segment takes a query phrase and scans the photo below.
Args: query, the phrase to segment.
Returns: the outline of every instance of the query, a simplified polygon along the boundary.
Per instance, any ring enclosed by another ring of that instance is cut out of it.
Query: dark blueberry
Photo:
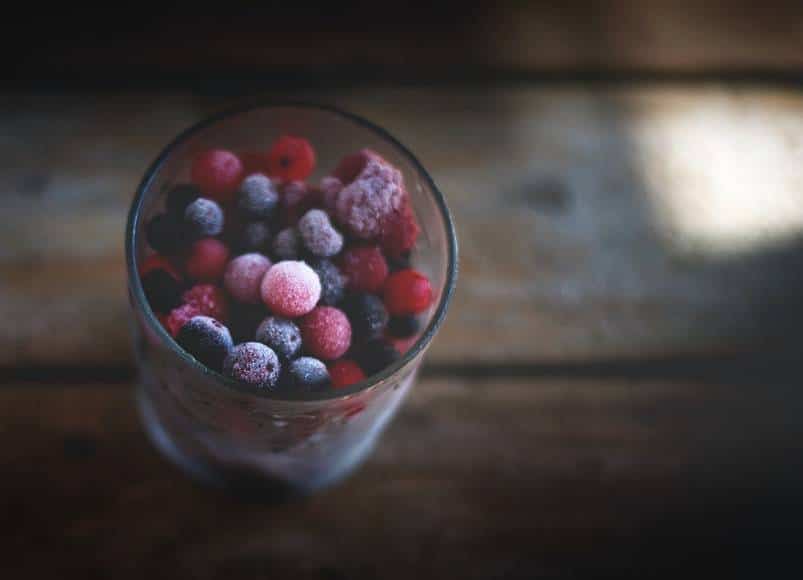
[[[146,239],[149,245],[156,251],[162,254],[173,254],[183,246],[185,241],[185,230],[181,221],[169,214],[158,214],[151,219],[146,225],[145,230]]]
[[[278,192],[269,178],[262,174],[257,173],[249,176],[243,180],[237,195],[237,207],[246,218],[256,220],[262,220],[271,218],[277,209],[279,198]]]
[[[337,304],[343,299],[346,280],[336,265],[328,259],[315,259],[308,262],[311,268],[318,274],[321,285],[321,294],[320,303],[324,305],[333,306]]]
[[[229,319],[228,321],[230,330],[235,343],[251,341],[255,340],[256,330],[261,321],[268,315],[268,309],[262,304],[247,304],[236,301],[232,301],[230,306]]]
[[[242,227],[239,233],[238,245],[242,252],[257,252],[265,254],[269,253],[271,238],[271,233],[269,225],[261,221],[256,222],[251,222]]]
[[[171,274],[162,269],[153,269],[142,277],[142,283],[146,296],[151,307],[155,312],[164,313],[168,312],[181,303],[182,286]]]
[[[317,390],[325,388],[331,384],[331,380],[326,365],[320,360],[310,357],[300,357],[290,363],[288,375],[292,387],[305,390]]]
[[[388,366],[398,359],[401,355],[392,345],[380,339],[372,340],[360,346],[354,350],[354,357],[367,376],[375,374]]]
[[[201,196],[200,190],[196,185],[187,183],[175,185],[167,194],[166,199],[166,208],[168,213],[178,216],[182,216],[188,205]]]
[[[346,314],[350,321],[354,338],[358,341],[368,340],[381,336],[388,321],[388,314],[381,299],[374,295],[365,293],[353,293],[346,296],[341,305],[342,309]]]
[[[184,213],[184,219],[189,235],[195,239],[216,236],[223,231],[224,221],[224,214],[222,209],[215,201],[205,198],[198,198],[187,206]]]
[[[412,267],[411,262],[411,253],[412,252],[408,251],[397,257],[386,256],[387,261],[390,272],[393,272],[401,270],[408,269]]]
[[[302,341],[300,330],[292,321],[282,318],[273,316],[264,319],[257,329],[255,334],[256,340],[270,347],[284,360],[288,360],[296,357],[300,352]]]
[[[223,371],[226,376],[260,389],[271,389],[277,385],[281,371],[281,365],[275,352],[270,348],[258,342],[245,342],[234,347],[230,350],[223,363]]]
[[[210,317],[202,316],[195,316],[181,327],[176,340],[183,348],[201,362],[213,370],[220,371],[225,358],[233,346],[233,342],[229,330],[220,322]]]
[[[417,317],[410,315],[405,316],[395,316],[390,318],[388,325],[388,333],[392,336],[398,338],[408,338],[416,334],[420,327],[420,322]]]

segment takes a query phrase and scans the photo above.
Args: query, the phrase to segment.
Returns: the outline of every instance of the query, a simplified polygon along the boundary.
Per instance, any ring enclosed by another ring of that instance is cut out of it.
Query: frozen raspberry
[[[336,205],[337,197],[344,186],[343,182],[336,177],[331,176],[327,176],[321,179],[319,188],[321,192],[321,202],[325,210],[334,216]]]
[[[249,151],[238,153],[239,157],[243,166],[243,175],[249,175],[253,173],[265,173],[267,170],[267,154],[263,152]]]
[[[258,342],[246,342],[233,347],[230,351],[223,362],[223,371],[225,375],[258,389],[271,389],[277,385],[281,370],[279,359],[272,349]]]
[[[383,334],[388,321],[388,314],[381,299],[375,295],[364,293],[353,293],[348,295],[342,303],[342,307],[350,321],[355,341],[364,341],[380,337]]]
[[[288,136],[281,136],[273,145],[268,154],[267,164],[269,174],[285,181],[294,180],[304,180],[311,174],[314,168],[316,159],[314,150],[309,142],[303,138]]]
[[[300,181],[291,181],[283,186],[282,197],[282,210],[281,214],[283,226],[294,226],[304,214],[315,206],[320,205],[322,193],[318,190],[310,187],[305,183]]]
[[[281,359],[286,360],[294,358],[299,354],[302,343],[302,337],[299,329],[292,321],[279,317],[271,316],[264,319],[258,327],[255,334],[256,340],[272,348]]]
[[[336,265],[327,259],[314,259],[309,262],[310,267],[318,274],[322,288],[321,292],[320,303],[324,305],[333,306],[339,303],[343,298],[346,280]]]
[[[260,302],[260,285],[265,274],[271,268],[271,261],[264,255],[257,253],[249,253],[234,258],[228,265],[224,274],[224,286],[234,299],[246,303],[255,304]]]
[[[292,387],[309,391],[322,389],[330,385],[330,377],[326,365],[319,360],[312,357],[305,356],[292,361],[289,366],[288,374]]]
[[[165,254],[175,254],[184,244],[186,239],[185,230],[182,220],[171,214],[159,214],[151,218],[145,227],[145,232],[146,240],[152,249],[160,253]]]
[[[270,248],[271,242],[271,232],[270,227],[266,222],[260,221],[248,223],[240,228],[238,244],[241,249],[246,252],[254,252],[267,253]]]
[[[394,213],[384,222],[382,232],[380,236],[380,244],[388,257],[394,258],[406,256],[414,245],[420,232],[420,228],[416,219],[409,200],[409,196],[406,196],[400,211]]]
[[[377,339],[368,342],[362,345],[355,352],[355,358],[360,366],[369,376],[379,372],[400,358],[401,354],[394,346],[383,340]]]
[[[219,235],[223,230],[224,222],[224,214],[222,208],[215,201],[205,198],[198,198],[187,206],[184,213],[184,224],[189,235],[194,239]]]
[[[365,374],[355,361],[348,359],[341,359],[332,363],[327,367],[331,378],[333,388],[343,388],[359,382],[365,379]]]
[[[300,255],[301,242],[296,228],[289,227],[282,230],[275,236],[272,247],[274,255],[277,260],[296,260]]]
[[[255,173],[245,178],[239,188],[237,199],[237,207],[246,218],[252,220],[264,220],[272,217],[278,205],[279,199],[278,191],[268,177],[260,173]]]
[[[320,281],[317,274],[305,263],[301,261],[284,261],[276,264],[268,270],[263,279],[261,286],[261,296],[263,301],[274,314],[291,318],[301,316],[311,311],[315,306],[320,298],[321,288]]]
[[[340,259],[341,270],[348,280],[347,285],[349,289],[361,292],[379,293],[388,275],[388,265],[380,249],[376,246],[353,246],[345,251]]]
[[[318,257],[330,257],[339,253],[343,246],[343,237],[332,225],[328,216],[324,211],[317,209],[311,209],[298,221],[298,231],[305,246],[309,252]]]
[[[343,189],[337,197],[336,212],[339,221],[356,237],[363,239],[374,239],[382,233],[385,222],[401,209],[406,193],[403,186],[403,180],[401,172],[372,151],[363,151],[366,161],[356,178]]]
[[[351,343],[351,327],[348,319],[342,311],[336,308],[327,306],[322,306],[314,309],[300,320],[299,325],[305,351],[320,359],[327,360],[337,359],[347,351]]]
[[[197,284],[182,294],[182,300],[184,304],[195,306],[200,315],[211,317],[216,319],[221,322],[225,323],[228,318],[228,299],[225,292],[220,288],[211,284]]]
[[[201,314],[201,313],[197,305],[191,304],[183,304],[173,309],[167,317],[164,325],[169,332],[175,339],[182,327],[192,318]]]
[[[221,202],[230,201],[242,179],[243,173],[243,165],[239,158],[232,152],[218,149],[214,149],[203,152],[194,159],[191,169],[191,177],[194,183],[199,186],[204,195]]]
[[[409,269],[396,272],[389,276],[384,286],[384,302],[389,314],[396,316],[420,313],[431,304],[433,297],[432,287],[428,278],[416,270]]]
[[[182,326],[176,338],[177,342],[188,352],[201,362],[213,370],[220,371],[225,358],[233,346],[232,339],[228,329],[220,322],[211,317],[203,316],[195,316]]]
[[[388,335],[394,338],[407,338],[411,337],[417,333],[420,327],[420,322],[415,316],[409,315],[404,316],[395,316],[390,318],[387,328]]]
[[[184,184],[177,184],[168,191],[165,204],[168,213],[178,216],[183,215],[186,207],[196,199],[202,196],[200,189],[195,184],[188,183]]]
[[[203,238],[193,243],[189,250],[189,254],[185,263],[185,270],[189,278],[200,281],[217,281],[223,276],[230,253],[228,247],[222,242],[214,238]]]
[[[141,277],[141,282],[149,304],[154,312],[161,313],[169,312],[173,308],[177,306],[182,302],[180,298],[182,287],[181,282],[170,272],[162,268],[153,268]]]

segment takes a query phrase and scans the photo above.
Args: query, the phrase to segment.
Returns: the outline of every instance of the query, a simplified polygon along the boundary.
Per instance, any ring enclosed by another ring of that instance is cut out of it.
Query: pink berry
[[[222,242],[214,238],[204,238],[193,243],[190,249],[185,265],[185,271],[191,279],[210,282],[218,280],[223,276],[230,254],[228,247]]]
[[[270,260],[264,255],[257,253],[248,253],[235,258],[228,264],[224,276],[224,286],[234,299],[244,303],[255,304],[260,303],[260,286],[262,279],[271,266]]]
[[[339,358],[349,349],[351,342],[351,327],[347,316],[338,308],[327,306],[322,306],[314,309],[302,318],[298,325],[302,335],[303,347],[306,352],[317,358],[325,360],[331,360]]]
[[[396,316],[420,313],[431,304],[433,296],[431,284],[428,278],[419,272],[411,269],[404,269],[389,275],[384,287],[384,304],[391,315]]]
[[[315,306],[320,298],[321,288],[319,277],[312,268],[302,261],[282,261],[271,267],[264,276],[261,286],[261,296],[263,301],[274,314],[291,318],[303,315],[311,311]]]
[[[381,290],[389,272],[387,261],[378,246],[353,246],[344,252],[340,261],[341,271],[347,278],[347,288],[362,292],[377,293]]]
[[[343,388],[359,382],[365,379],[365,374],[355,361],[348,359],[340,359],[330,364],[328,368],[333,388]]]
[[[198,284],[185,292],[182,296],[182,299],[185,304],[195,306],[201,315],[211,317],[221,322],[225,323],[228,318],[228,299],[225,292],[220,288],[211,284]]]
[[[333,227],[327,214],[319,209],[311,209],[298,221],[298,231],[305,246],[315,257],[332,257],[341,251],[344,242],[343,236]]]
[[[212,149],[199,154],[193,161],[191,169],[191,178],[200,188],[204,195],[221,202],[230,201],[242,179],[244,170],[243,165],[239,158],[232,152],[220,149]]]

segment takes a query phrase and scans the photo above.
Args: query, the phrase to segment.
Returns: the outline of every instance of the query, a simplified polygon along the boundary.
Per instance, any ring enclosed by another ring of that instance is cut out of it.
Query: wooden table
[[[4,515],[2,577],[141,578],[145,577],[244,578],[565,578],[615,574],[643,577],[703,570],[734,574],[787,568],[801,539],[803,432],[799,330],[803,315],[803,96],[794,90],[696,83],[692,85],[568,85],[379,89],[286,95],[339,104],[385,126],[419,155],[447,196],[458,226],[462,257],[458,292],[417,387],[369,462],[349,482],[306,501],[278,506],[252,504],[198,487],[161,459],[145,440],[131,400],[135,377],[128,337],[121,234],[127,206],[143,169],[172,134],[227,102],[188,94],[5,95],[0,100],[0,320],[0,430],[0,514]]]

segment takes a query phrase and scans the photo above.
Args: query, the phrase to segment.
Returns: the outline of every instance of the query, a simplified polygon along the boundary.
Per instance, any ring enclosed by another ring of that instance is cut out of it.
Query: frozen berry
[[[290,363],[288,374],[293,387],[308,391],[322,389],[330,385],[331,380],[325,364],[320,360],[310,357],[305,356],[294,360]]]
[[[183,303],[192,305],[196,307],[200,315],[211,317],[225,323],[228,318],[228,298],[222,289],[212,284],[198,284],[185,292],[182,296]]]
[[[332,176],[336,178],[343,184],[348,184],[355,180],[370,159],[375,153],[367,148],[360,151],[346,156],[340,161],[338,165],[332,173]]]
[[[233,347],[225,358],[223,365],[223,371],[225,375],[259,389],[271,389],[277,385],[280,374],[281,367],[278,357],[271,348],[258,342],[246,342]]]
[[[240,229],[238,242],[240,249],[246,252],[253,252],[268,253],[271,243],[271,232],[270,227],[266,222],[260,221],[247,223]]]
[[[308,263],[318,275],[320,280],[322,290],[321,291],[320,303],[324,305],[333,306],[339,303],[343,297],[346,280],[336,265],[328,259],[314,259]]]
[[[317,274],[306,263],[299,261],[284,261],[276,264],[269,269],[262,280],[261,291],[262,300],[275,314],[291,318],[298,317],[311,311],[315,306],[320,298],[321,288],[320,281]]]
[[[213,200],[206,198],[198,198],[187,206],[184,213],[184,223],[189,235],[196,239],[198,238],[215,236],[219,234],[223,231],[224,221],[224,213],[220,206]]]
[[[343,236],[333,227],[327,214],[319,209],[311,209],[298,221],[298,231],[305,246],[310,253],[318,257],[330,257],[339,253],[343,246]]]
[[[284,185],[282,193],[282,223],[286,226],[290,226],[295,225],[304,214],[315,206],[320,205],[322,193],[318,190],[310,187],[305,183],[301,181],[291,181]]]
[[[320,182],[321,202],[326,211],[333,214],[335,211],[337,197],[344,186],[343,182],[336,177],[330,176],[326,176]]]
[[[365,379],[365,374],[355,361],[348,359],[340,359],[330,364],[328,368],[333,388],[343,388],[359,382]]]
[[[291,321],[280,317],[271,316],[264,319],[257,328],[255,335],[256,340],[270,347],[284,360],[288,360],[294,358],[299,354],[302,343],[301,333],[298,327]]]
[[[277,260],[296,260],[300,255],[300,248],[301,242],[297,230],[291,226],[280,231],[274,239],[272,246],[274,255]]]
[[[267,161],[269,174],[286,181],[293,180],[304,180],[311,174],[314,168],[316,159],[314,150],[309,142],[303,138],[288,136],[281,136],[273,145],[269,152]]]
[[[384,289],[384,300],[386,308],[391,315],[403,315],[420,313],[431,304],[433,297],[432,287],[428,278],[416,270],[406,269],[394,273],[388,277]]]
[[[376,246],[353,246],[345,251],[340,259],[341,268],[347,279],[347,285],[349,289],[362,292],[379,293],[388,275],[388,265],[380,249]]]
[[[201,315],[201,313],[197,305],[193,304],[183,304],[173,309],[167,317],[164,325],[169,332],[175,339],[182,327],[191,319],[196,316]]]
[[[402,173],[374,152],[366,152],[366,163],[354,180],[343,188],[337,197],[336,212],[338,220],[354,236],[363,239],[374,239],[382,233],[385,222],[401,209],[406,193],[403,186]]]
[[[272,182],[268,177],[260,173],[255,173],[245,178],[239,188],[237,199],[237,207],[247,219],[256,220],[262,220],[271,218],[277,207],[279,200],[279,194]]]
[[[420,322],[415,316],[409,315],[404,316],[397,316],[391,317],[388,323],[387,331],[390,336],[397,338],[408,338],[414,335],[420,329]]]
[[[314,309],[302,318],[299,323],[299,327],[303,340],[304,350],[317,358],[325,360],[333,360],[339,358],[349,349],[351,342],[351,326],[347,317],[342,311],[334,307],[322,306]]]
[[[414,245],[420,233],[420,229],[407,195],[400,210],[391,215],[384,221],[382,232],[380,236],[380,243],[386,255],[390,257],[400,257],[408,254]]]
[[[146,239],[151,248],[158,252],[165,254],[173,254],[184,244],[185,240],[184,230],[182,221],[178,219],[171,214],[158,214],[151,219],[146,225],[145,230]]]
[[[247,304],[235,301],[232,301],[229,308],[229,313],[228,326],[235,343],[245,342],[254,340],[257,328],[260,322],[269,314],[266,307],[261,302],[258,304]]]
[[[370,341],[355,351],[355,357],[358,363],[368,376],[372,375],[384,369],[400,358],[401,354],[390,344],[380,339]]]
[[[388,320],[388,314],[380,298],[372,294],[360,293],[354,293],[348,295],[342,303],[342,307],[350,321],[355,341],[365,341],[382,336]]]
[[[265,274],[271,268],[271,261],[264,255],[257,253],[248,253],[237,257],[229,262],[224,275],[224,286],[234,299],[246,303],[260,303],[260,285]]]
[[[166,208],[168,212],[174,215],[179,216],[183,214],[187,206],[196,199],[202,196],[200,189],[194,184],[186,183],[176,185],[169,190],[166,196]]]
[[[195,316],[181,327],[176,340],[184,349],[205,365],[214,370],[220,371],[223,361],[233,346],[232,339],[228,329],[220,322],[211,317],[203,316]]]
[[[202,238],[191,245],[185,264],[185,271],[189,278],[200,281],[217,281],[223,276],[230,254],[228,247],[222,242],[214,238]]]
[[[194,183],[198,185],[205,196],[224,202],[231,199],[242,179],[243,173],[243,165],[239,158],[232,152],[219,149],[214,149],[203,152],[194,159],[191,169],[191,177]]]
[[[175,276],[166,270],[161,268],[152,269],[141,278],[142,285],[149,304],[154,312],[163,313],[168,312],[181,303],[181,284]]]

